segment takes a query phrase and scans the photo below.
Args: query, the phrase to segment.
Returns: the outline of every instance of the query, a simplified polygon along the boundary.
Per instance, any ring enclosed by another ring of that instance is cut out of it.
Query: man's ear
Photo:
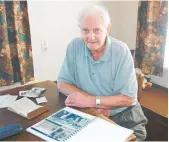
[[[107,29],[107,35],[109,35],[111,30],[111,24],[112,23],[108,24]]]

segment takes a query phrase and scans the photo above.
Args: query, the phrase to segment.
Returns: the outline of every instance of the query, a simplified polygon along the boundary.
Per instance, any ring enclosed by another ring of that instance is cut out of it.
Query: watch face
[[[99,108],[100,106],[100,96],[96,96],[96,108]]]

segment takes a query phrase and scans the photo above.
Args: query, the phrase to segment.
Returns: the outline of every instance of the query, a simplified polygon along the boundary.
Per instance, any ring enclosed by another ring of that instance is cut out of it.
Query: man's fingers
[[[97,110],[100,114],[101,112],[102,114],[101,109],[98,109]]]
[[[105,116],[109,117],[110,115],[110,110],[107,110]]]
[[[69,106],[74,106],[74,104],[67,103],[64,105]]]
[[[74,92],[76,93],[73,93],[69,95],[68,96],[66,100],[65,99],[65,104],[68,105],[79,107],[82,107],[83,108],[87,106],[91,106],[87,104],[89,103],[88,102],[85,95],[78,92]]]
[[[65,101],[65,103],[73,103],[75,100],[73,97],[69,96],[68,96]]]
[[[97,109],[97,111],[105,116],[109,117],[110,115],[110,110],[104,109]]]
[[[109,117],[108,112],[106,112],[105,115],[106,116],[108,117],[108,115]]]

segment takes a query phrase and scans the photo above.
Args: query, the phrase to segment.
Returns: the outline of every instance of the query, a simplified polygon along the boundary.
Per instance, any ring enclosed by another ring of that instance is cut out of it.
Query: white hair
[[[106,27],[107,26],[110,24],[110,19],[109,14],[106,8],[103,7],[98,5],[92,5],[94,6],[89,6],[84,8],[79,14],[77,19],[78,23],[78,26],[81,27],[81,23],[84,17],[87,16],[92,13],[98,11],[96,12],[100,13],[104,21]]]

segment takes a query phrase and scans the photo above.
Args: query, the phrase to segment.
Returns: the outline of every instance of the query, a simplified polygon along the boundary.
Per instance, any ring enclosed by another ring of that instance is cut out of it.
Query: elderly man
[[[120,125],[127,128],[133,129],[138,141],[139,140],[144,140],[146,137],[146,131],[145,126],[147,121],[137,100],[137,84],[136,77],[133,60],[129,49],[126,44],[109,36],[110,29],[111,25],[109,15],[107,11],[103,8],[99,6],[93,6],[86,8],[79,14],[78,21],[78,25],[81,32],[82,38],[77,38],[72,41],[68,46],[65,59],[58,77],[57,81],[59,91],[67,96],[65,103],[68,106],[74,106],[83,108],[88,107],[96,107],[98,111],[102,113]]]

